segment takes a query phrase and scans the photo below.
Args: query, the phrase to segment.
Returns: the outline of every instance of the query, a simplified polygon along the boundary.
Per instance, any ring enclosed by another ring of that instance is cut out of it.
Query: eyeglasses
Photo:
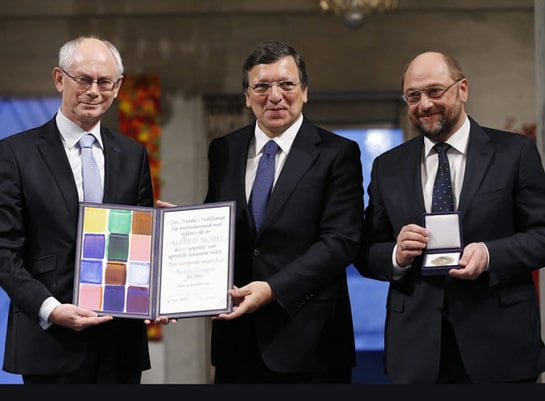
[[[121,78],[115,81],[109,79],[103,78],[96,80],[94,80],[89,77],[84,75],[75,77],[69,74],[68,72],[61,68],[64,73],[78,84],[81,89],[87,89],[91,87],[93,83],[96,83],[100,91],[110,91],[114,89],[116,85],[120,82]]]
[[[437,99],[441,98],[446,91],[447,91],[457,83],[461,81],[464,78],[460,78],[452,83],[452,84],[445,88],[439,87],[429,87],[419,90],[411,90],[402,95],[404,101],[409,104],[414,104],[419,103],[424,92],[429,99]]]
[[[299,83],[291,81],[281,81],[277,82],[260,82],[250,87],[256,94],[262,95],[266,94],[270,92],[272,87],[276,86],[283,92],[288,93],[294,90]]]

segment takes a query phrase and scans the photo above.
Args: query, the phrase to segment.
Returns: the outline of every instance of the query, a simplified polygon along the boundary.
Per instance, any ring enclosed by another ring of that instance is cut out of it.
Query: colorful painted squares
[[[106,313],[127,313],[149,315],[150,300],[153,216],[153,211],[99,208],[86,207],[83,220],[79,269],[79,282],[78,305],[85,308]]]

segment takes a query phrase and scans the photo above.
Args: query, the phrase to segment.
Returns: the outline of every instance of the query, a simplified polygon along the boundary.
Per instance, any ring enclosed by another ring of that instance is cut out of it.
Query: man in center
[[[304,61],[293,47],[279,41],[268,41],[260,44],[252,50],[243,66],[242,84],[247,106],[257,121],[212,141],[209,148],[209,185],[205,202],[237,201],[234,270],[235,287],[231,292],[235,306],[233,312],[216,317],[213,322],[211,352],[212,363],[215,367],[215,383],[351,383],[351,369],[355,364],[354,336],[347,283],[346,270],[356,255],[362,235],[363,197],[362,167],[357,143],[316,126],[303,115],[302,110],[308,99],[308,79]],[[275,165],[271,191],[264,194],[265,207],[257,205],[258,192],[253,181],[261,182],[261,158],[269,158]],[[272,156],[264,155],[269,147],[274,148]]]

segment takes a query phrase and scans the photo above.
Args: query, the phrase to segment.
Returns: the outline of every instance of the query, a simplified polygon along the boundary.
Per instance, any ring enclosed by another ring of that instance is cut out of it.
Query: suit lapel
[[[235,147],[233,154],[236,155],[234,166],[239,171],[235,171],[232,177],[234,180],[233,184],[235,189],[234,193],[235,193],[237,207],[246,217],[248,225],[249,232],[256,231],[253,222],[253,217],[250,210],[246,196],[246,170],[249,148],[254,136],[255,128],[255,123],[248,126],[241,134],[240,138],[234,143]],[[225,166],[225,168],[229,168],[229,166]]]
[[[305,119],[293,143],[288,156],[270,198],[263,221],[262,226],[266,226],[267,222],[279,211],[303,175],[312,164],[320,152],[316,146],[321,140],[316,128]]]
[[[479,186],[492,159],[493,153],[493,149],[490,145],[490,139],[483,129],[470,119],[471,124],[464,177],[464,180],[460,196],[459,209],[462,214],[462,218],[472,202]]]
[[[400,187],[404,188],[400,193],[411,194],[415,194],[415,197],[409,199],[406,205],[402,204],[398,207],[407,207],[406,213],[413,215],[413,219],[419,220],[426,209],[422,190],[415,190],[415,188],[422,188],[422,174],[421,170],[422,160],[422,153],[424,148],[423,137],[419,136],[406,143],[407,147],[400,156],[398,162],[396,169],[396,174],[399,178],[397,181]]]
[[[108,129],[103,127],[101,130],[102,140],[103,140],[105,165],[104,168],[105,174],[103,203],[115,203],[115,197],[116,190],[119,186],[117,181],[123,176],[120,156],[121,149],[115,140],[112,134]]]
[[[44,140],[38,145],[38,149],[43,158],[44,163],[51,172],[53,178],[66,203],[67,210],[74,219],[78,219],[79,207],[79,200],[76,186],[72,172],[61,138],[60,133],[56,127],[55,118],[52,118],[40,134]]]
[[[410,145],[415,148],[407,153],[407,157],[402,159],[400,164],[403,177],[403,181],[406,186],[406,193],[415,193],[414,188],[422,188],[422,154],[424,151],[424,138],[421,136]],[[416,191],[416,196],[412,205],[417,210],[419,215],[420,215],[426,211],[426,205],[424,201],[424,193],[421,191]]]

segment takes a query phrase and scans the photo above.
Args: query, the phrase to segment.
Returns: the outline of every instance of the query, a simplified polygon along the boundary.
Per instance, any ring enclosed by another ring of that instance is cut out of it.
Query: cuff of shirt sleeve
[[[403,267],[398,265],[397,263],[396,256],[397,244],[396,244],[393,249],[392,255],[393,275],[393,280],[399,280],[408,270],[412,265],[411,264]]]
[[[488,271],[489,269],[490,255],[487,247],[485,243],[483,242],[479,242],[479,243],[484,249],[487,255],[487,260],[486,264],[485,271]]]
[[[56,307],[60,305],[60,302],[53,297],[48,297],[42,304],[39,311],[39,325],[45,330],[51,326],[51,322],[49,322],[49,317],[51,313]]]

